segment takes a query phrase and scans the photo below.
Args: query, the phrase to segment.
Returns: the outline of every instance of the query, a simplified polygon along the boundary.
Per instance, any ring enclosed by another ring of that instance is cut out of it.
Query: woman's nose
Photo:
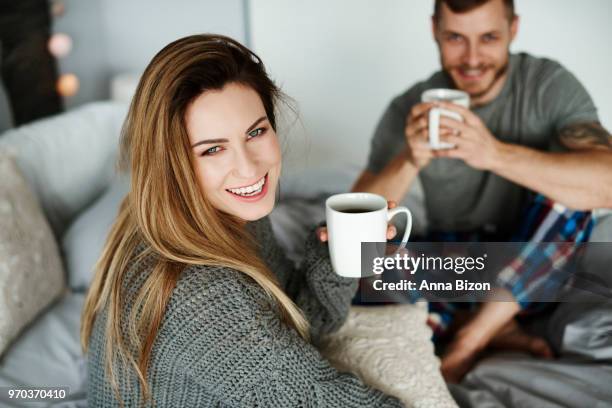
[[[257,167],[255,158],[253,156],[246,148],[243,147],[236,150],[235,155],[235,172],[238,177],[245,178],[251,178],[257,176]]]

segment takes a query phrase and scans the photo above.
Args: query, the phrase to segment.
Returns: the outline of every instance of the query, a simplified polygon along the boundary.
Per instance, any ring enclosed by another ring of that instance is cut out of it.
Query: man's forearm
[[[388,200],[400,202],[408,191],[418,172],[418,168],[408,160],[406,152],[402,152],[395,157],[380,173],[376,174],[365,172],[357,181],[351,191],[358,192],[369,192],[379,194],[383,196]]]
[[[500,147],[495,163],[491,171],[509,180],[542,194],[551,199],[571,208],[585,210],[602,207],[608,208],[612,206],[612,152],[601,150],[586,150],[558,153],[548,153],[517,145],[504,144]]]

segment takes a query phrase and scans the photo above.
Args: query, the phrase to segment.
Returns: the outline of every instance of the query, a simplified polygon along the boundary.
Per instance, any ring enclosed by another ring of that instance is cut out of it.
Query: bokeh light
[[[48,47],[49,51],[54,57],[59,58],[66,56],[71,51],[72,45],[72,41],[71,37],[66,34],[62,33],[54,33],[50,38],[48,43]]]
[[[78,92],[79,86],[79,80],[76,75],[71,73],[63,74],[59,77],[57,83],[57,92],[61,95],[65,97],[69,97],[74,95]]]
[[[57,17],[62,16],[65,12],[65,5],[63,1],[58,0],[54,0],[51,4],[51,13],[53,17]]]

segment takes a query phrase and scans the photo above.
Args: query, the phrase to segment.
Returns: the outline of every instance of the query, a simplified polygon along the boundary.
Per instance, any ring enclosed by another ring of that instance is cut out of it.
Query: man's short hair
[[[436,22],[440,20],[441,11],[442,3],[446,4],[454,13],[463,13],[468,12],[486,3],[491,0],[435,0],[434,9],[434,13],[433,17]],[[502,0],[506,8],[507,15],[509,20],[511,20],[515,17],[514,6],[514,0]]]

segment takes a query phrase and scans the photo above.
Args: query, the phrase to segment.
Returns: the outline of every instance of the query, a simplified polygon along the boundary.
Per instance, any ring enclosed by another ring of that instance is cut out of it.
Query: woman
[[[307,254],[302,268],[295,271],[274,240],[267,217],[273,208],[281,167],[281,156],[276,133],[274,105],[279,93],[258,57],[237,42],[223,36],[197,35],[174,41],[156,55],[143,74],[124,125],[121,147],[124,168],[131,169],[131,189],[121,206],[98,265],[87,299],[82,319],[81,340],[89,359],[89,401],[91,406],[154,405],[161,407],[206,406],[288,407],[292,406],[397,407],[400,402],[364,385],[355,376],[336,372],[309,342],[340,327],[345,318],[358,282],[334,275],[325,246],[313,236],[307,243]]]

